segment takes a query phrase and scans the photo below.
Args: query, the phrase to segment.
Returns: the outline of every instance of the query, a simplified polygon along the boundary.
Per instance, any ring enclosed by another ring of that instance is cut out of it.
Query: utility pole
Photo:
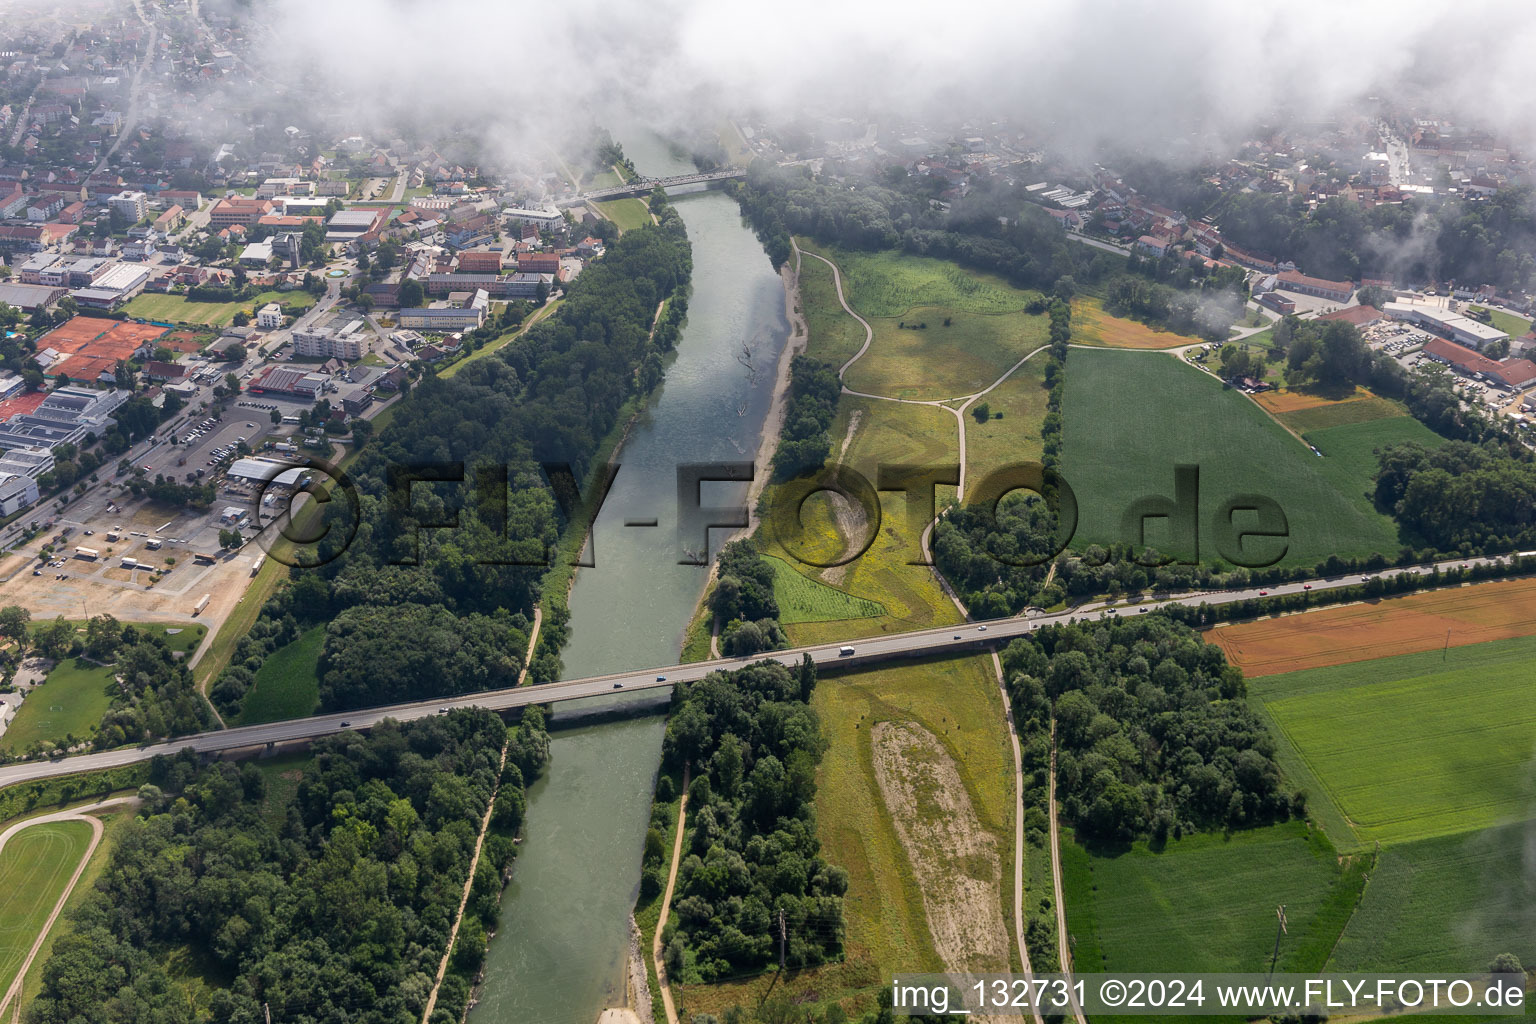
[[[1451,629],[1448,627],[1446,635],[1445,645],[1443,649],[1443,662],[1448,659],[1448,650],[1449,640],[1451,636]]]
[[[1281,936],[1287,933],[1287,922],[1285,912],[1285,905],[1277,905],[1277,912],[1278,924],[1274,949],[1268,976],[1272,977],[1278,958],[1280,948]]]
[[[785,915],[782,907],[779,912],[779,929],[780,933],[779,964],[780,972],[784,972],[786,956],[785,954],[787,938],[787,931]]]

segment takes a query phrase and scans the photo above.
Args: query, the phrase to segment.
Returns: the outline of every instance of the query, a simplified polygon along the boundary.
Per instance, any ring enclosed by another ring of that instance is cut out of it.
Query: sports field
[[[1529,637],[1259,678],[1250,683],[1250,697],[1260,702],[1290,749],[1280,751],[1282,768],[1316,800],[1328,799],[1362,842],[1398,843],[1483,828],[1530,816],[1533,795],[1523,783],[1536,752],[1536,689],[1530,685],[1536,663],[1536,638]]]
[[[222,303],[190,301],[181,296],[167,293],[153,294],[145,293],[132,300],[121,309],[127,316],[175,323],[180,322],[204,324],[221,327],[227,325],[239,310],[253,311],[270,302],[276,302],[285,306],[309,307],[315,303],[315,297],[302,290],[297,289],[288,291],[265,291],[248,300]]]
[[[78,821],[40,823],[21,830],[9,839],[0,853],[0,992],[7,990],[89,844],[91,830],[87,823]]]
[[[1137,321],[1116,316],[1105,311],[1101,300],[1091,297],[1079,297],[1072,300],[1072,343],[1127,349],[1165,349],[1203,343],[1204,339],[1146,325]]]
[[[626,198],[596,203],[603,216],[615,223],[622,231],[626,231],[653,223],[648,207],[644,201],[636,198]]]
[[[1341,863],[1327,840],[1301,822],[1292,822],[1225,835],[1204,833],[1169,842],[1159,853],[1138,842],[1127,852],[1111,856],[1093,854],[1076,843],[1063,840],[1064,894],[1076,968],[1086,972],[1222,971],[1255,972],[1267,971],[1276,936],[1275,905],[1285,903],[1290,929],[1281,946],[1280,970],[1318,970],[1348,916],[1360,878],[1349,862]]]
[[[920,306],[905,310],[901,316],[871,319],[875,337],[867,353],[846,372],[845,383],[851,390],[890,397],[928,401],[968,396],[987,388],[1025,356],[1047,344],[1047,317],[1019,312],[1000,314],[972,314],[937,306]]]
[[[44,369],[51,376],[66,375],[75,380],[93,382],[103,372],[111,373],[119,362],[128,360],[140,346],[161,336],[166,331],[162,327],[87,316],[75,316],[46,334],[38,341],[38,350],[53,349],[62,356]]]
[[[1074,489],[1081,515],[1074,545],[1137,541],[1124,520],[1138,499],[1173,495],[1175,465],[1199,467],[1200,560],[1208,564],[1219,559],[1210,525],[1221,507],[1243,495],[1254,494],[1279,502],[1289,528],[1282,564],[1313,565],[1335,554],[1346,556],[1398,550],[1396,525],[1374,509],[1366,493],[1373,484],[1358,460],[1320,458],[1242,395],[1202,372],[1164,354],[1076,348],[1068,359],[1065,384],[1062,473]],[[1194,551],[1173,551],[1167,520],[1146,520],[1146,541],[1161,552],[1193,559]],[[1266,537],[1245,541],[1245,557],[1257,561],[1272,560],[1282,543]]]
[[[1438,837],[1384,849],[1359,907],[1342,936],[1327,968],[1342,972],[1482,971],[1499,953],[1512,952],[1527,966],[1536,961],[1536,876],[1532,870],[1532,850],[1536,848],[1536,821],[1527,821],[1458,835]]]
[[[301,717],[313,713],[319,701],[319,681],[317,675],[317,663],[325,636],[325,626],[321,625],[307,630],[291,643],[268,656],[257,672],[252,689],[245,695],[238,724],[249,725]]]
[[[50,672],[45,682],[28,693],[14,719],[0,738],[0,752],[21,754],[38,742],[65,743],[70,736],[82,741],[91,734],[109,708],[113,697],[114,682],[112,669],[79,659],[66,659]]]
[[[1469,587],[1401,596],[1253,622],[1224,625],[1208,630],[1207,639],[1221,647],[1229,660],[1251,678],[1418,652],[1432,651],[1536,634],[1536,579],[1486,581]]]

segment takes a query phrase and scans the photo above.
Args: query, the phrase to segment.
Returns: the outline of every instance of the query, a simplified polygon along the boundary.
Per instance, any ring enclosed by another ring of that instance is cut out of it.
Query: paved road
[[[308,740],[350,729],[364,729],[386,719],[412,721],[457,708],[480,707],[498,711],[613,693],[669,687],[678,682],[698,680],[716,670],[738,668],[754,660],[771,659],[792,667],[807,653],[818,666],[865,666],[895,658],[951,653],[960,655],[995,647],[1047,625],[1120,614],[1137,615],[1162,607],[1227,604],[1267,596],[1334,589],[1360,583],[1362,576],[1354,574],[1238,591],[1199,592],[1129,604],[1089,603],[1064,612],[861,638],[773,652],[752,659],[729,658],[462,695],[203,733],[164,742],[45,761],[0,767],[0,787],[50,777],[121,766],[188,749],[209,754],[286,742]],[[1432,572],[1431,565],[1385,570],[1379,576]],[[1442,567],[1498,562],[1499,558],[1443,561]]]

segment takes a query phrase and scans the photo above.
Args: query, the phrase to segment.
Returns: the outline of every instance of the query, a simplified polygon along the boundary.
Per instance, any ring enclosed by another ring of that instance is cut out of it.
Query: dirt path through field
[[[1056,787],[1056,760],[1055,723],[1053,718],[1051,723],[1050,740],[1051,744],[1048,795],[1048,809],[1051,862],[1057,930],[1060,971],[1067,976],[1073,1015],[1078,1024],[1088,1023],[1070,985],[1072,973],[1071,945],[1066,918],[1061,867],[1058,810],[1055,797]]]
[[[1019,952],[1021,970],[1032,992],[1034,976],[1025,937],[1024,888],[1024,869],[1023,784],[1021,747],[1008,693],[1001,661],[995,649],[990,654],[1002,698],[1013,757],[1014,787],[1014,852],[1013,907],[1015,939]],[[1035,1024],[1044,1024],[1039,1007],[1031,1007]]]
[[[687,795],[689,783],[689,772],[685,765],[671,861],[652,946],[652,955],[664,1008],[667,1024],[679,1024],[677,1013],[663,956],[662,933],[667,922],[680,860],[685,827]]]

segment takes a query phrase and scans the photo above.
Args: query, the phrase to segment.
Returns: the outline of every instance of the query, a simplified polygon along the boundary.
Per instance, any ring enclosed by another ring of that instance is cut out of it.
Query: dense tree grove
[[[822,468],[831,453],[830,428],[836,417],[842,382],[836,368],[832,364],[800,354],[792,358],[789,394],[778,446],[773,457],[774,474],[782,479]]]
[[[1228,335],[1232,324],[1241,314],[1248,295],[1244,272],[1237,268],[1222,267],[1208,273],[1176,255],[1153,261],[1132,256],[1128,267],[1137,273],[1120,274],[1111,279],[1105,287],[1105,305],[1111,312],[1212,340],[1224,340]]]
[[[459,691],[498,689],[515,685],[528,641],[529,623],[521,613],[511,615],[501,608],[489,615],[476,612],[455,615],[439,605],[404,604],[394,607],[364,603],[342,611],[328,624],[319,663],[321,707],[329,710],[410,700],[433,691],[437,677],[452,676]]]
[[[663,936],[668,967],[674,979],[710,981],[761,970],[777,959],[782,913],[786,936],[786,965],[797,968],[838,958],[843,940],[842,898],[847,886],[847,873],[821,860],[814,822],[815,771],[825,746],[818,719],[807,703],[815,684],[815,666],[807,660],[797,671],[766,661],[729,673],[716,673],[676,689],[662,754],[668,764],[692,769],[688,806],[689,844],[680,868],[669,921]]]
[[[651,202],[659,223],[624,233],[570,285],[560,309],[491,356],[466,363],[450,380],[427,374],[387,425],[368,441],[350,470],[358,498],[326,504],[327,537],[312,552],[322,568],[295,570],[294,585],[264,608],[267,636],[284,615],[293,615],[296,627],[338,619],[326,646],[324,696],[328,707],[371,706],[394,694],[422,697],[501,685],[517,676],[531,616],[563,526],[563,512],[540,464],[569,465],[573,480],[584,482],[600,442],[618,423],[624,404],[660,380],[661,354],[674,343],[681,312],[664,315],[655,339],[650,332],[662,300],[683,311],[692,255],[682,221],[663,198]],[[565,635],[563,600],[555,600],[542,625],[540,651],[529,671],[532,682],[555,679]],[[231,666],[214,689],[222,707],[239,706],[260,659]],[[369,634],[390,649],[390,672],[377,657],[359,658],[348,636]],[[474,659],[487,657],[475,671],[430,671],[432,658]],[[448,469],[462,462],[462,480]],[[436,527],[458,517],[454,528]],[[404,620],[423,628],[401,629]]]
[[[401,1023],[421,1018],[465,883],[481,817],[497,786],[499,753],[509,730],[489,711],[468,710],[407,725],[381,724],[367,737],[351,733],[322,739],[290,802],[277,801],[256,764],[216,763],[202,768],[192,753],[154,761],[139,814],[114,846],[109,864],[42,968],[42,991],[26,1017],[31,1024],[192,1024],[207,1021],[262,1024],[266,1007],[272,1020]],[[513,730],[502,790],[514,810],[521,804],[523,780],[536,774],[548,748],[538,713]],[[432,1024],[460,1020],[469,984],[455,973],[443,983]],[[186,950],[195,950],[209,994],[205,1002],[189,999],[172,961]],[[495,882],[515,853],[512,837],[504,832],[488,837],[482,859]]]
[[[1532,548],[1536,543],[1536,461],[1494,444],[1481,446],[1465,442],[1451,442],[1433,449],[1414,444],[1392,446],[1377,452],[1381,468],[1376,479],[1375,497],[1378,505],[1391,511],[1402,525],[1440,551],[1470,554]]]
[[[1246,688],[1240,670],[1226,663],[1220,648],[1204,643],[1195,630],[1160,615],[1054,626],[1011,642],[1002,656],[1008,688],[1024,745],[1024,778],[1038,799],[1048,783],[1052,720],[1057,748],[1057,795],[1061,816],[1089,841],[1118,844],[1142,837],[1158,842],[1196,830],[1251,827],[1281,820],[1304,811],[1305,795],[1283,793],[1268,730],[1242,698]]]
[[[739,204],[761,238],[776,268],[791,256],[790,234],[806,234],[823,243],[864,250],[898,248],[910,253],[947,259],[968,267],[997,273],[1019,287],[1049,290],[1066,275],[1081,283],[1096,283],[1125,268],[1124,258],[1067,240],[1060,226],[1044,211],[1028,202],[1022,189],[989,182],[943,209],[935,205],[919,179],[854,185],[816,178],[804,167],[781,168],[760,159],[750,166],[747,180],[734,188]]]
[[[741,540],[728,543],[717,556],[717,582],[709,597],[709,607],[721,626],[721,648],[727,656],[746,656],[787,645],[787,639],[778,622],[779,608],[773,593],[774,570],[750,541]]]

